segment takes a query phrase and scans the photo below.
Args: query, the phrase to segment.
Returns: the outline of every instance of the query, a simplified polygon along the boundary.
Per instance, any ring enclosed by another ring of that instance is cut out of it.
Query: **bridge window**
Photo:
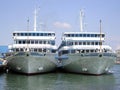
[[[43,36],[43,33],[41,33],[41,36]]]
[[[95,35],[93,34],[91,34],[91,37],[95,37]]]
[[[45,44],[46,44],[46,41],[42,42]]]
[[[102,37],[105,37],[105,34],[102,34]]]
[[[94,52],[94,50],[90,50],[90,52]]]
[[[82,37],[82,34],[79,34],[80,37]]]
[[[83,34],[83,37],[86,37],[86,34]]]
[[[86,42],[83,42],[83,45],[86,45]]]
[[[74,37],[74,34],[71,34],[72,37]]]
[[[32,36],[35,36],[35,33],[32,33]]]
[[[79,42],[79,45],[82,45],[82,42]]]
[[[78,45],[78,42],[75,42],[75,45]]]
[[[13,33],[13,36],[17,35],[15,34],[17,33]]]
[[[32,39],[31,44],[34,44],[34,41]]]
[[[21,33],[21,37],[22,36],[25,34]]]
[[[48,33],[48,36],[51,36],[51,33]]]
[[[38,40],[35,40],[35,44],[38,44]]]
[[[70,37],[70,34],[68,34],[68,37]]]
[[[23,40],[23,44],[25,44],[25,40]]]
[[[86,50],[86,53],[89,53],[89,50]]]
[[[95,45],[98,45],[98,42],[95,42]]]
[[[21,41],[17,42],[20,44],[21,44]]]
[[[78,37],[78,34],[75,34],[75,37]]]
[[[87,34],[87,37],[90,37],[90,34]]]
[[[39,44],[42,44],[42,41],[39,41]]]
[[[39,33],[35,33],[37,34],[38,37],[39,35]]]
[[[90,45],[90,42],[87,42],[87,45]]]
[[[94,42],[91,42],[91,45],[94,45]]]
[[[27,36],[27,33],[25,33],[25,36]]]

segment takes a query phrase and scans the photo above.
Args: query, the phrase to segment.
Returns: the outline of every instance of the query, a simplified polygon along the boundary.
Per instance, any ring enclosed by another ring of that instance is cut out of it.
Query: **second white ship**
[[[106,45],[104,44],[105,40],[105,34],[101,32],[101,20],[100,23],[100,32],[83,32],[82,27],[82,23],[81,26],[81,32],[64,32],[62,36],[62,42],[59,48],[59,58],[60,67],[64,70],[70,72],[78,73],[89,74],[99,75],[104,73],[109,72],[110,68],[115,64],[116,56],[112,49],[109,45]],[[82,11],[80,14],[82,19]]]

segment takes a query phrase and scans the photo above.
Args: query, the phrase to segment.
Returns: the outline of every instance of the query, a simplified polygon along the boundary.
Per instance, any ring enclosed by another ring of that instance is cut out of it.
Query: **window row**
[[[100,49],[89,49],[91,50],[87,49],[82,49],[84,50],[80,49],[82,50],[77,49],[79,50],[64,50],[59,52],[60,55],[65,54],[67,54],[72,53],[70,54],[75,53],[93,53],[100,52]],[[102,52],[111,52],[111,50],[107,49],[102,49]]]
[[[104,37],[105,37],[105,34],[64,34],[64,36],[69,37],[101,37],[99,36]]]
[[[17,44],[48,44],[55,45],[55,41],[46,41],[42,40],[44,41],[40,40],[15,40],[14,43]]]
[[[55,33],[13,33],[13,36],[55,36]]]
[[[29,48],[29,51],[34,52],[49,53],[55,53],[57,51],[53,49],[51,50],[52,49],[41,48]],[[27,51],[27,48],[14,48],[13,51],[19,52],[26,51]],[[21,55],[22,55],[22,54],[21,53]]]
[[[77,42],[79,41],[74,42],[68,41],[70,42],[64,42],[62,43],[66,46],[77,45],[102,45],[102,42]]]

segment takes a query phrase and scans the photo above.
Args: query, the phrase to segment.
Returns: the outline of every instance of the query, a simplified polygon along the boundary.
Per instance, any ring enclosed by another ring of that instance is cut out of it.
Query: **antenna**
[[[27,31],[29,31],[29,18],[28,16],[27,23]]]
[[[82,8],[80,11],[80,30],[82,33],[83,29],[83,18],[84,14]]]

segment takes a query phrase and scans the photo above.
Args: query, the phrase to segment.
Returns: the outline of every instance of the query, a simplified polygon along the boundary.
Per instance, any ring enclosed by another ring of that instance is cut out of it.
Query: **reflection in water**
[[[95,76],[91,76],[75,74],[53,73],[49,73],[51,74],[44,74],[40,75],[28,76],[12,74],[7,74],[6,77],[6,85],[5,90],[114,90],[114,83],[115,83],[113,75],[109,75]]]
[[[98,76],[82,75],[78,74],[62,73],[54,73],[44,74],[29,76],[22,75],[10,73],[6,74],[0,74],[0,90],[120,90],[120,65],[117,65],[113,68],[114,74],[111,74]]]
[[[53,90],[114,90],[113,83],[114,85],[114,79],[112,75],[108,76],[107,75],[103,76],[94,76],[80,75],[76,74],[78,75],[70,74],[62,74],[60,79],[59,79],[57,83],[59,84],[55,85],[56,88]]]
[[[7,88],[12,88],[9,90],[49,90],[50,87],[54,85],[56,80],[56,76],[53,74],[49,74],[51,75],[46,74],[42,75],[44,74],[40,75],[28,76],[20,75],[12,74],[8,74],[6,79],[7,83]]]

